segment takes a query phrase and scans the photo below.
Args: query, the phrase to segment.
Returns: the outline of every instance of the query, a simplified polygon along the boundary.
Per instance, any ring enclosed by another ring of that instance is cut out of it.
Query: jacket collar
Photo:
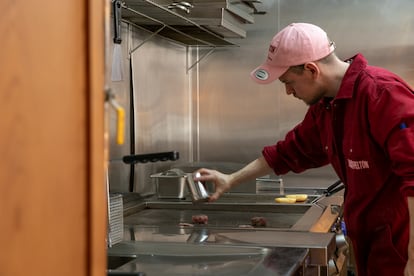
[[[358,78],[358,77],[363,70],[367,67],[367,61],[363,55],[359,53],[358,54],[349,59],[345,60],[346,62],[350,62],[350,65],[344,76],[339,90],[335,98],[336,99],[343,99],[352,98],[354,91],[354,87]]]

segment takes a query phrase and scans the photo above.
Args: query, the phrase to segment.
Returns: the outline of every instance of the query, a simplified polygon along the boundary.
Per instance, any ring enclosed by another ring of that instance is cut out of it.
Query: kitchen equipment
[[[185,199],[188,193],[187,185],[186,184],[187,178],[187,174],[182,171],[183,170],[177,169],[170,169],[170,170],[163,172],[151,175],[151,178],[155,179],[156,190],[158,198],[163,199],[161,198],[178,199]]]
[[[204,184],[199,181],[194,181],[194,175],[191,173],[186,173],[179,169],[174,168],[164,172],[151,175],[156,181],[156,190],[158,198],[163,199],[185,199],[189,192],[190,192],[193,203],[202,202],[208,201],[209,195]],[[201,175],[197,172],[195,175],[197,177]]]
[[[112,271],[108,270],[107,272],[107,276],[145,276],[146,274],[142,272],[130,272],[116,271]]]
[[[169,151],[171,152],[159,152],[155,153],[139,154],[135,154],[124,156],[122,159],[123,162],[127,164],[144,163],[150,162],[167,161],[174,161],[179,159],[179,152],[173,151]]]
[[[323,189],[322,195],[314,202],[316,205],[320,205],[320,203],[324,201],[326,198],[330,197],[335,194],[339,192],[345,188],[345,184],[343,184],[341,180],[338,180],[336,181],[325,189],[324,191]],[[337,208],[336,213],[338,213],[342,214],[342,206],[336,206],[333,208]],[[322,208],[324,208],[325,204],[321,204],[323,205]]]
[[[199,181],[194,181],[193,176],[190,172],[188,175],[187,173],[187,179],[188,187],[191,193],[193,203],[199,202],[203,202],[208,201],[209,197],[209,195],[206,190],[206,189],[203,184]],[[195,175],[196,177],[200,177],[200,173],[198,171]]]
[[[113,53],[112,67],[111,78],[112,81],[123,81],[122,66],[123,68],[122,59],[122,52],[121,41],[122,43],[121,34],[121,22],[122,16],[121,12],[122,8],[122,2],[119,0],[115,0],[113,3],[113,8],[114,30],[114,36],[113,40],[114,44]]]
[[[324,195],[326,196],[330,196],[340,191],[345,188],[345,186],[342,182],[341,180],[338,180],[332,184],[324,191]]]
[[[213,170],[217,170],[221,172],[226,174],[230,174],[234,172],[239,170],[247,165],[246,163],[231,162],[215,161],[196,161],[192,162],[175,162],[170,168],[178,168],[182,170],[187,173],[192,173],[202,168],[205,168]],[[231,193],[256,193],[256,183],[254,179],[252,180],[246,181],[236,186],[231,189]],[[214,192],[215,188],[214,183],[208,181],[203,183],[205,188],[206,188],[207,192]]]
[[[108,232],[108,246],[111,247],[116,244],[123,240],[123,225],[124,227],[123,218],[123,199],[121,194],[109,194],[109,204],[108,215],[109,219]]]

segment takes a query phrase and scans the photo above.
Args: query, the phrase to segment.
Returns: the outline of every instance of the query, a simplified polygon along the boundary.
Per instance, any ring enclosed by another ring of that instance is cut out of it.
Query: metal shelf
[[[227,46],[237,46],[237,45],[225,39],[225,38],[188,18],[175,12],[170,10],[165,6],[150,0],[125,0],[122,4],[122,19],[141,27],[151,32],[185,45],[194,46],[224,47]]]

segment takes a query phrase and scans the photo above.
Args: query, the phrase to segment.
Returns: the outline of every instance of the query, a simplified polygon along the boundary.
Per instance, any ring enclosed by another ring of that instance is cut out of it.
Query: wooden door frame
[[[104,132],[105,130],[104,109],[105,61],[105,18],[110,0],[103,1],[87,1],[87,39],[88,45],[87,49],[89,78],[88,86],[89,130],[88,140],[89,146],[89,199],[88,239],[89,243],[88,248],[88,271],[87,275],[96,276],[101,276],[106,274],[106,246],[107,216],[105,182],[105,170],[107,162],[105,152]]]

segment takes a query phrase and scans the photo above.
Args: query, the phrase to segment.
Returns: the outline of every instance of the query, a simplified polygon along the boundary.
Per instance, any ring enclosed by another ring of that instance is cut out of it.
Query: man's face
[[[317,83],[315,75],[309,70],[304,69],[300,73],[293,70],[289,70],[282,75],[279,79],[285,86],[286,92],[288,95],[292,95],[297,98],[302,100],[308,105],[312,105],[320,101],[325,95],[325,91]]]

